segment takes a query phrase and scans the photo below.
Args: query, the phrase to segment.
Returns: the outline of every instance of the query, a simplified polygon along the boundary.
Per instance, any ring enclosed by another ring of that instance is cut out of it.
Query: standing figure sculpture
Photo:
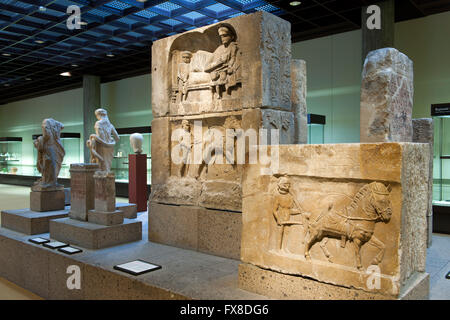
[[[60,187],[57,182],[57,178],[59,174],[65,153],[65,151],[60,140],[60,134],[65,125],[53,119],[49,118],[50,119],[44,119],[42,123],[42,129],[43,135],[38,137],[34,142],[34,145],[38,152],[37,167],[38,171],[42,174],[42,178],[35,182],[33,189],[47,189],[53,187]]]
[[[205,67],[204,71],[210,73],[211,81],[211,88],[216,99],[221,99],[223,91],[226,90],[228,94],[231,94],[230,90],[240,82],[240,60],[239,56],[240,52],[236,40],[237,36],[233,29],[229,26],[224,24],[224,25],[219,26],[218,31],[222,44],[213,53],[212,61]]]
[[[187,99],[188,87],[187,89],[188,84],[190,69],[190,64],[192,56],[192,53],[188,51],[184,51],[181,55],[182,61],[178,66],[177,80],[178,84],[179,100],[180,102]]]
[[[105,109],[100,108],[100,109],[95,110],[95,114],[98,120],[95,124],[95,134],[91,134],[86,143],[91,152],[91,156],[90,163],[98,163],[101,171],[107,174],[111,172],[112,161],[114,156],[114,145],[120,140],[116,130],[109,120]]]

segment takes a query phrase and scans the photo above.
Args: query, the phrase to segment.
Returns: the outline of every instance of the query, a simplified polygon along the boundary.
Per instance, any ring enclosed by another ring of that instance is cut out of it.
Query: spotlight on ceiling
[[[75,64],[71,64],[72,67],[78,67],[80,65]]]
[[[8,57],[12,55],[8,53],[7,53],[3,53],[2,55],[6,57]]]
[[[11,85],[7,83],[3,85],[6,87],[9,87]]]
[[[28,77],[24,79],[27,81],[31,81],[32,79]]]
[[[42,44],[46,41],[40,40],[34,40],[34,42],[40,44]]]
[[[62,75],[60,76],[68,77],[72,76],[70,72],[64,72],[59,74]]]
[[[301,2],[299,1],[294,1],[290,2],[290,5],[293,6],[297,6],[301,4]]]
[[[39,6],[39,11],[44,12],[46,11],[46,7],[42,6]]]
[[[112,53],[107,53],[106,56],[109,57],[113,57],[116,56]]]
[[[138,2],[144,3],[145,2],[149,0],[135,0]]]
[[[78,24],[83,26],[88,25],[88,22],[84,21],[79,21]]]

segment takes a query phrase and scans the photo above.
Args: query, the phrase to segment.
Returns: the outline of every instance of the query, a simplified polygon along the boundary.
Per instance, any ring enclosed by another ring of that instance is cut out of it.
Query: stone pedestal
[[[1,225],[2,227],[26,234],[32,235],[45,233],[49,232],[49,221],[53,219],[66,218],[68,214],[70,207],[68,206],[63,209],[64,210],[60,210],[41,212],[36,212],[29,209],[10,210],[6,210],[1,212]]]
[[[87,220],[89,210],[94,209],[94,202],[95,196],[94,174],[99,168],[98,164],[83,163],[79,164],[71,164],[70,170],[71,180],[71,209],[69,213],[70,218],[85,221]]]
[[[60,210],[64,210],[65,204],[65,194],[64,189],[62,186],[59,190],[43,191],[30,191],[30,211],[41,212]]]
[[[147,210],[147,203],[148,199],[147,192],[147,154],[129,154],[128,158],[129,162],[129,184],[128,188],[129,198],[129,202],[137,205],[137,211],[141,212]]]
[[[89,210],[88,217],[88,222],[109,226],[123,223],[124,215],[123,211],[116,210],[115,195],[115,176],[112,172],[106,175],[97,173],[94,174],[95,188],[95,210]]]

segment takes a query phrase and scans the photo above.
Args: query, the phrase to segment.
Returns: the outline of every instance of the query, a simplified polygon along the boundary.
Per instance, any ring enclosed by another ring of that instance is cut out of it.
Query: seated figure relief
[[[213,52],[202,50],[194,50],[187,48],[183,51],[177,52],[172,52],[173,59],[178,62],[175,67],[176,78],[173,78],[172,93],[172,103],[192,102],[195,98],[189,99],[189,91],[200,90],[209,90],[212,94],[212,100],[220,100],[226,96],[230,97],[234,89],[241,85],[241,70],[240,57],[241,53],[237,41],[237,36],[233,28],[229,25],[224,24],[219,26],[218,33],[221,43]]]

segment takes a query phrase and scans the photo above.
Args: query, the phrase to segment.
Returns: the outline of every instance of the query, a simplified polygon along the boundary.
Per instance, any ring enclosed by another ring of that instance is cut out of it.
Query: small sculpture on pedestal
[[[96,134],[91,134],[86,143],[91,152],[91,163],[98,163],[100,167],[100,171],[104,173],[105,175],[111,173],[111,167],[114,154],[114,147],[116,143],[120,139],[116,130],[109,120],[105,109],[100,108],[95,111],[95,114],[98,120],[95,124],[95,130]]]
[[[38,152],[37,167],[38,171],[42,174],[41,178],[35,182],[32,188],[33,191],[40,191],[44,189],[48,190],[49,188],[56,189],[63,187],[57,183],[57,178],[59,174],[65,153],[65,151],[60,140],[60,134],[65,125],[53,119],[49,118],[50,119],[44,119],[42,123],[42,129],[43,135],[38,137],[34,142],[34,145]]]
[[[143,138],[142,134],[138,133],[134,133],[130,135],[130,143],[133,150],[136,154],[141,154],[143,150],[142,151]]]

